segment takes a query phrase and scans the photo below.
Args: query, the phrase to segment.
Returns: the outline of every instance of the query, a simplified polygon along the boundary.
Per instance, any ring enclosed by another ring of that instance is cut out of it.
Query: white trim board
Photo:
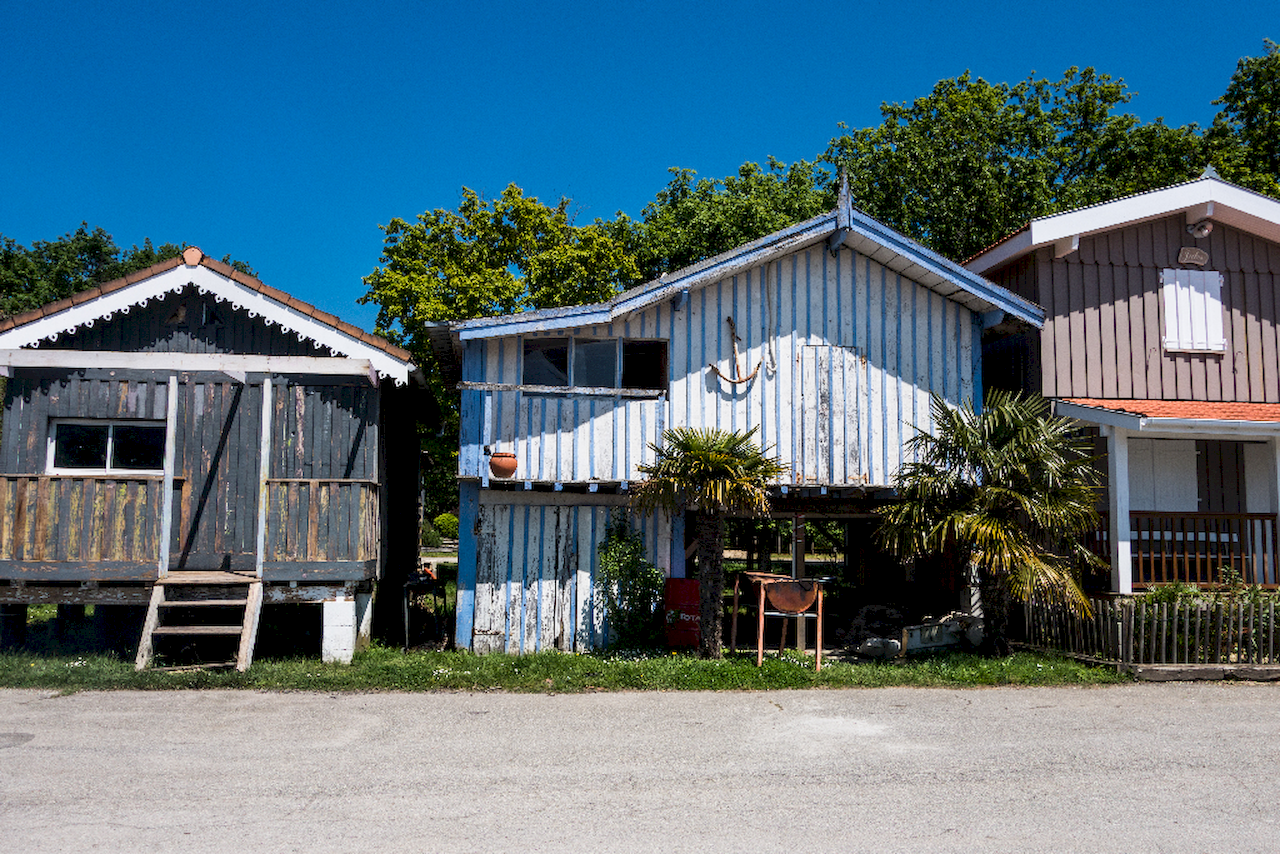
[[[1161,218],[1184,211],[1189,225],[1207,218],[1242,230],[1274,242],[1280,242],[1280,202],[1217,178],[1208,177],[1181,184],[1031,220],[1025,228],[978,255],[965,264],[966,269],[981,274],[1037,248],[1121,227]]]
[[[372,376],[373,366],[369,360],[338,357],[274,356],[259,355],[131,352],[58,349],[0,349],[0,366],[11,368],[48,368],[220,372],[242,377],[244,373],[291,374],[341,376]]]
[[[56,341],[61,335],[74,332],[82,327],[90,328],[99,320],[109,320],[117,314],[128,314],[134,306],[143,307],[151,301],[193,286],[201,293],[212,295],[216,301],[229,303],[234,309],[244,311],[252,318],[261,316],[266,324],[296,335],[299,340],[310,340],[338,355],[366,361],[383,377],[394,380],[397,385],[406,385],[414,366],[384,351],[203,266],[179,266],[94,298],[49,316],[34,320],[0,333],[0,350],[37,347],[42,343]]]

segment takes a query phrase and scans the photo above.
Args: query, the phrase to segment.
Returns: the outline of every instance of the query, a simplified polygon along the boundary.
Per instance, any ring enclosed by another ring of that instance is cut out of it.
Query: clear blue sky
[[[1144,120],[1207,124],[1240,56],[1262,54],[1264,37],[1280,40],[1280,9],[1275,1],[1238,0],[1226,6],[1137,2],[898,3],[480,2],[450,4],[397,2],[76,2],[5,0],[0,5],[0,233],[24,243],[58,237],[84,222],[107,229],[122,247],[151,240],[194,243],[216,258],[228,253],[251,264],[265,282],[369,329],[377,312],[355,304],[381,252],[380,224],[436,207],[455,207],[462,185],[495,195],[511,181],[547,202],[569,195],[580,220],[638,212],[666,184],[668,166],[722,177],[747,160],[814,158],[844,121],[854,128],[878,123],[880,102],[910,100],[967,69],[991,81],[1016,82],[1034,71],[1055,78],[1070,65],[1091,66],[1125,80],[1138,95],[1129,108]]]

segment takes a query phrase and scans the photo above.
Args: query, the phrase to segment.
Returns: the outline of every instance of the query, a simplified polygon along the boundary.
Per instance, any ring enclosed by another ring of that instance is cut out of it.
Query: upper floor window
[[[1221,297],[1222,273],[1215,271],[1180,269],[1165,269],[1162,273],[1162,283],[1164,314],[1164,349],[1172,351],[1207,352],[1224,352],[1226,348]]]
[[[49,437],[47,470],[52,473],[98,473],[102,474],[133,473],[158,474],[164,472],[165,426],[162,422],[121,422],[61,420],[52,422]]]
[[[609,338],[572,337],[568,338],[526,338],[523,342],[523,384],[586,388],[665,389],[667,385],[667,342],[659,340],[636,340]]]

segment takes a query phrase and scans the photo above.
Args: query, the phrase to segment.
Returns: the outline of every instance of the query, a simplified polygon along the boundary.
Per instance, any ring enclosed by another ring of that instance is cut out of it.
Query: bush
[[[639,533],[632,530],[624,513],[613,517],[606,528],[605,537],[599,547],[599,565],[596,581],[596,599],[605,612],[614,646],[624,648],[649,648],[658,645],[662,634],[661,609],[666,580],[661,571],[645,559],[643,539]]]
[[[420,533],[420,546],[429,549],[439,548],[442,544],[442,537],[440,533],[430,522],[424,521]]]
[[[457,516],[451,513],[442,513],[433,519],[432,523],[441,536],[446,539],[457,539],[459,532],[459,520]]]

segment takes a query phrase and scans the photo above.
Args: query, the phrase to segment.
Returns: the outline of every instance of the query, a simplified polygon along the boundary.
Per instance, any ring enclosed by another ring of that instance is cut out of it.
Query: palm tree
[[[1035,598],[1063,603],[1087,614],[1089,606],[1076,580],[1081,567],[1101,563],[1085,546],[1081,535],[1099,523],[1095,505],[1099,480],[1087,441],[1077,433],[1074,422],[1050,416],[1045,399],[992,391],[980,413],[970,405],[956,410],[935,395],[930,405],[936,434],[919,433],[907,444],[918,460],[901,467],[894,481],[901,500],[886,509],[880,535],[883,543],[904,558],[941,554],[976,569],[982,599],[987,647],[1002,654],[1008,650],[1007,626],[1010,603]]]
[[[634,492],[634,506],[643,513],[661,509],[671,513],[695,510],[699,581],[701,654],[708,658],[722,658],[721,642],[724,578],[722,561],[725,517],[740,515],[760,516],[768,513],[767,485],[786,469],[779,461],[767,456],[753,440],[755,427],[743,434],[711,428],[700,429],[678,427],[665,431],[662,443],[651,445],[657,457],[652,465],[638,467],[646,478]]]

